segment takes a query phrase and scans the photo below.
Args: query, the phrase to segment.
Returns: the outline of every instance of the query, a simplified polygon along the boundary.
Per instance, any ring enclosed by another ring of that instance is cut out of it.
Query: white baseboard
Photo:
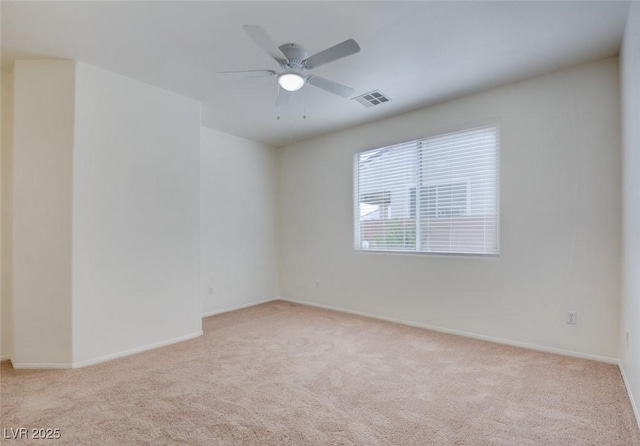
[[[283,300],[285,299],[274,298],[272,299],[268,299],[231,306],[209,312],[203,313],[203,318],[220,314],[240,309],[258,305],[276,300]]]
[[[97,364],[150,350],[188,340],[201,336],[204,332],[197,332],[163,341],[107,355],[83,361],[66,364],[64,363],[22,363],[14,362],[13,358],[9,358],[14,369],[75,369]]]
[[[9,360],[11,359],[11,355],[9,354],[5,355],[0,355],[0,362],[3,361]]]
[[[111,354],[88,360],[73,363],[71,368],[80,368],[116,359],[165,346],[188,340],[201,336],[204,332],[202,331],[197,332],[155,343],[135,348],[124,351]]]
[[[618,366],[630,401],[636,420],[639,430],[640,428],[640,412],[636,403],[633,395],[626,375],[625,370],[621,361],[618,361]]]
[[[38,370],[43,369],[50,370],[54,369],[58,370],[59,369],[64,370],[73,368],[73,365],[69,363],[19,363],[15,362],[11,358],[12,367],[15,369],[31,369]]]
[[[483,335],[436,326],[393,318],[380,315],[327,305],[287,298],[280,298],[280,300],[310,306],[332,310],[345,313],[357,315],[419,328],[486,341],[533,350],[590,360],[617,365],[620,361],[616,358],[613,358],[561,349],[545,346]]]

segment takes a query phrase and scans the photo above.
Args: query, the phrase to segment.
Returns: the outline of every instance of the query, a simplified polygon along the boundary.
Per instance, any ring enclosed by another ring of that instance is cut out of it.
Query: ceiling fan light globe
[[[303,86],[306,80],[300,75],[296,73],[283,73],[278,78],[278,82],[281,87],[286,90],[292,92],[300,90]]]

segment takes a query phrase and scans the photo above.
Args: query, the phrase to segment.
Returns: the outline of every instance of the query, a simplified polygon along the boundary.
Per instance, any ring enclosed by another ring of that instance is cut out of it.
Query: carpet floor
[[[115,445],[399,445],[557,445],[640,446],[640,435],[617,366],[506,346],[279,301],[203,319],[203,337],[82,369],[59,371],[14,370],[6,360],[0,368],[1,426],[5,437],[18,427],[60,429],[60,440],[2,440],[2,444]]]

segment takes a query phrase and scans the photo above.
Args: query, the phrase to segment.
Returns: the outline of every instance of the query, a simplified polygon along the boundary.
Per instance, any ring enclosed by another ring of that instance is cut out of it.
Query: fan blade
[[[319,76],[309,76],[307,82],[312,85],[325,90],[334,94],[344,97],[348,97],[354,93],[354,89]]]
[[[291,94],[290,92],[280,87],[279,92],[279,93],[276,100],[276,106],[280,107],[281,106],[285,106],[288,104],[289,98]]]
[[[257,44],[280,64],[286,64],[287,58],[278,47],[262,27],[255,25],[244,25],[243,29],[249,36]]]
[[[230,71],[218,72],[217,74],[223,78],[236,79],[273,76],[277,73],[272,70],[247,70],[245,71]]]
[[[348,39],[334,46],[317,53],[306,59],[303,63],[306,68],[311,69],[334,61],[357,53],[361,50],[356,41],[352,39]]]

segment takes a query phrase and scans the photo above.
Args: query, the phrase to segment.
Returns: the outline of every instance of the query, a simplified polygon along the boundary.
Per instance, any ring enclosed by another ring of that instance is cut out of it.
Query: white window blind
[[[499,254],[498,221],[498,174],[499,130],[497,125],[488,125],[430,137],[409,142],[357,153],[354,160],[354,198],[355,248],[361,250],[466,254]]]

